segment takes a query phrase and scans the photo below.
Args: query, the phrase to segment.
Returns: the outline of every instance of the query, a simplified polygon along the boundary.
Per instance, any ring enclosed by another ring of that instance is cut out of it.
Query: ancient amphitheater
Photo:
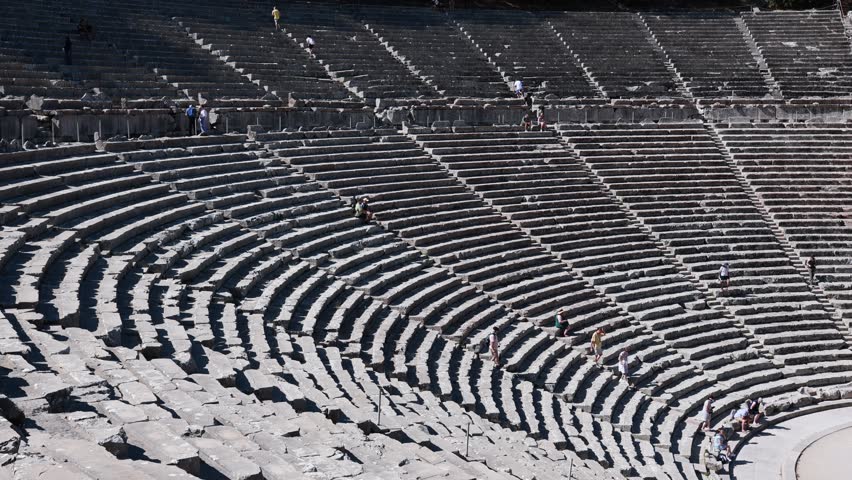
[[[0,371],[0,479],[579,479],[796,479],[804,479],[832,448],[806,448],[832,438],[848,443],[852,401],[852,43],[852,26],[839,11],[562,12],[474,10],[290,1],[281,4],[282,29],[275,33],[268,0],[167,2],[156,0],[0,1]],[[718,462],[698,416],[710,397],[715,399],[712,427],[728,429],[735,462]],[[729,412],[758,397],[768,416],[748,433],[733,433]],[[188,136],[187,105],[206,102],[215,130],[208,136]],[[351,200],[369,195],[376,215],[372,222],[353,217]],[[601,365],[588,352],[591,334],[605,328]],[[633,386],[619,378],[616,360],[628,349]],[[497,328],[503,365],[492,362],[487,339]],[[567,336],[558,337],[553,316],[562,307],[571,325]],[[733,284],[722,293],[716,275],[729,261]],[[511,92],[518,78],[525,83],[531,105]],[[94,27],[91,40],[76,33],[80,17]],[[813,256],[818,266],[812,283],[805,262]],[[532,108],[534,129],[519,126]],[[63,55],[66,34],[72,42],[71,59]]]

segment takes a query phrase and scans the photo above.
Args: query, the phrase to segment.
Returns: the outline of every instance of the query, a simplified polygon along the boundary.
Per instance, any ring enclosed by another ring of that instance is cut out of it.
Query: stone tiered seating
[[[57,6],[49,2],[32,2],[27,4],[27,8],[8,8],[3,11],[3,43],[31,58],[36,65],[46,65],[40,69],[62,73],[62,81],[50,80],[55,76],[48,74],[43,80],[51,81],[52,85],[25,85],[15,91],[5,93],[26,96],[34,94],[51,98],[70,99],[71,94],[80,90],[66,90],[63,85],[73,85],[91,92],[95,88],[107,98],[101,100],[119,104],[122,97],[132,101],[144,100],[175,99],[183,97],[174,87],[155,75],[153,71],[136,64],[132,58],[116,49],[111,38],[117,35],[131,35],[120,19],[94,5],[88,6],[74,3]],[[95,29],[94,40],[82,40],[76,33],[77,21],[83,16]],[[63,54],[64,39],[69,33],[72,39],[72,66],[65,65]],[[83,104],[79,102],[61,102],[59,106],[79,107]],[[49,9],[52,13],[48,16],[35,13]]]
[[[703,98],[732,97],[766,97],[770,91],[757,63],[742,36],[737,35],[736,16],[732,14],[691,12],[679,14],[643,14],[644,20],[684,81],[687,89],[694,97]]]
[[[850,357],[849,348],[821,303],[810,290],[729,165],[703,125],[699,123],[678,124],[636,124],[581,126],[562,125],[561,132],[591,168],[694,275],[708,287],[716,290],[718,268],[724,262],[731,262],[732,286],[728,293],[717,292],[717,296],[750,330],[763,348],[790,369],[809,369],[808,364],[831,364],[843,369]],[[805,328],[819,340],[805,342],[797,332],[797,328]]]
[[[343,85],[329,77],[328,73],[306,52],[284,35],[258,26],[254,19],[244,19],[240,9],[225,8],[202,18],[196,15],[176,17],[180,24],[190,36],[232,67],[268,92],[285,101],[290,97],[302,100],[346,101],[351,97]]]
[[[507,97],[511,95],[508,85],[502,80],[496,70],[462,33],[441,15],[422,8],[399,7],[389,10],[384,6],[364,6],[360,7],[359,13],[369,30],[397,57],[419,76],[427,84],[437,89],[440,94],[453,97]]]
[[[350,90],[354,90],[359,96],[372,102],[376,99],[398,99],[422,97],[434,97],[438,94],[433,87],[425,83],[382,45],[374,35],[367,31],[358,19],[358,10],[347,8],[333,10],[320,8],[310,4],[291,3],[287,5],[283,23],[283,30],[293,36],[294,41],[302,42],[310,35],[317,43],[314,53],[319,62],[334,76],[341,79]]]
[[[848,96],[852,90],[852,57],[850,53],[850,42],[838,12],[832,10],[822,11],[811,10],[802,12],[792,11],[747,13],[742,17],[767,64],[773,77],[779,82],[782,93],[786,98]]]
[[[597,93],[584,75],[575,58],[549,28],[544,28],[539,18],[524,12],[496,11],[487,13],[479,10],[464,13],[456,17],[463,30],[500,70],[506,80],[512,82],[518,79],[522,80],[527,90],[542,96],[552,94],[561,97],[596,97]],[[507,29],[511,29],[511,35],[506,35]]]
[[[626,215],[558,141],[553,132],[524,132],[514,128],[498,129],[487,128],[470,133],[421,134],[414,137],[416,141],[499,211],[577,271],[595,287],[661,336],[671,347],[684,352],[687,359],[699,363],[705,371],[728,366],[729,372],[716,372],[720,380],[733,375],[742,376],[742,371],[717,362],[718,355],[738,351],[748,346],[745,332],[718,311],[708,308],[707,301],[664,255],[659,246]],[[572,326],[575,331],[595,328],[600,325],[577,323]],[[754,371],[762,367],[755,361]]]
[[[200,95],[215,105],[235,104],[243,106],[264,104],[257,101],[267,93],[219,59],[199,47],[177,23],[169,19],[151,15],[149,10],[128,10],[123,5],[117,12],[114,5],[109,7],[118,23],[110,37],[117,47],[132,57],[134,64],[145,66],[160,78],[176,88],[185,96],[197,101]]]
[[[551,16],[548,21],[554,30],[574,53],[591,77],[609,98],[660,97],[679,97],[673,75],[667,70],[662,53],[654,49],[649,33],[635,13],[610,12],[605,15],[595,12],[571,12]],[[605,56],[600,52],[608,52]]]
[[[850,254],[846,240],[850,232],[847,222],[849,155],[852,138],[852,131],[844,124],[809,125],[799,124],[726,124],[717,126],[724,143],[735,162],[794,248],[803,267],[808,258],[814,256],[817,260],[817,284],[848,319],[852,313],[848,286],[852,279],[848,265]]]
[[[54,367],[80,381],[95,374],[107,388],[83,395],[82,385],[74,387],[80,401],[95,402],[98,414],[87,416],[89,424],[97,420],[127,436],[117,444],[101,442],[108,448],[137,448],[149,458],[197,475],[207,469],[227,478],[289,478],[310,461],[316,471],[331,473],[344,470],[374,478],[387,472],[388,458],[408,458],[410,448],[396,441],[390,431],[337,420],[336,428],[321,416],[295,413],[308,404],[289,395],[299,391],[317,405],[331,405],[332,399],[307,382],[319,372],[297,373],[298,367],[286,362],[278,367],[270,363],[269,347],[304,355],[285,347],[286,338],[228,305],[213,301],[205,293],[224,294],[236,300],[255,298],[250,292],[277,278],[275,266],[285,265],[290,259],[268,251],[243,262],[240,252],[240,229],[225,223],[221,214],[206,214],[202,203],[191,202],[197,209],[184,220],[160,225],[161,229],[109,240],[98,231],[88,240],[112,246],[103,253],[107,266],[95,265],[87,275],[93,283],[104,283],[110,275],[125,271],[116,285],[118,315],[139,320],[145,315],[161,318],[156,328],[165,332],[163,348],[144,350],[148,355],[174,357],[148,360],[123,347],[104,349],[97,333],[66,327],[58,331],[75,340],[61,336],[38,342],[63,353],[67,341],[74,356],[82,353],[79,348],[90,349],[100,361],[85,363],[67,355]],[[409,459],[401,470],[390,471],[391,478],[406,478],[418,471],[439,468],[456,477],[475,478],[504,478],[496,470],[479,467],[449,453],[460,446],[463,422],[452,427],[456,440],[447,444],[448,435],[420,433],[417,439],[445,460],[437,467]],[[181,167],[186,168],[188,154],[204,166],[203,153],[209,155],[213,147],[204,138],[161,142],[170,148],[152,151],[144,162],[143,141],[114,146],[124,160],[135,160],[143,170],[163,161],[183,159]],[[293,304],[296,312],[307,312],[290,318],[290,328],[312,331],[324,328],[325,323],[308,324],[324,316],[321,304],[329,314],[334,310],[323,298],[338,300],[349,295],[311,294],[309,290]],[[41,425],[48,423],[43,443],[33,441],[25,448],[42,453],[67,426],[46,415],[36,414]],[[506,445],[500,458],[493,448],[480,453],[493,461],[506,463],[519,444],[510,444],[499,435],[488,444]],[[339,445],[359,460],[331,459],[310,451],[320,445]],[[98,444],[76,447],[75,439],[65,441],[85,458],[98,454],[104,463],[112,457]],[[152,274],[159,277],[136,298],[139,283],[129,277]],[[23,321],[46,322],[36,316],[17,312],[7,320],[15,328]],[[172,334],[185,328],[182,339],[197,347],[173,349]],[[359,411],[367,411],[374,402],[352,394],[349,399]],[[428,406],[413,407],[431,421],[443,417],[428,413]],[[79,295],[84,307],[91,292],[101,290],[99,284]],[[150,467],[154,479],[171,471],[164,467]],[[98,319],[112,313],[98,309],[85,312]],[[417,423],[409,413],[406,417],[409,431],[414,435]],[[386,401],[410,403],[400,395],[390,393]],[[371,444],[385,452],[382,459],[372,457]],[[152,170],[151,174],[165,181],[177,178]],[[338,291],[344,283],[329,281],[330,292]],[[216,146],[219,150],[243,145],[237,142]],[[209,330],[199,329],[198,320],[208,320]],[[141,252],[135,242],[149,236]],[[96,178],[91,168],[79,176]],[[240,444],[238,455],[225,447]],[[565,457],[551,449],[554,461]],[[271,333],[276,342],[263,344]],[[19,348],[17,353],[28,354],[32,349]],[[186,436],[192,424],[197,435]],[[221,277],[221,271],[232,271],[232,275]],[[19,222],[25,219],[23,213],[13,219]],[[548,479],[546,468],[538,473]],[[143,471],[149,467],[132,464]],[[204,353],[199,358],[198,342]]]

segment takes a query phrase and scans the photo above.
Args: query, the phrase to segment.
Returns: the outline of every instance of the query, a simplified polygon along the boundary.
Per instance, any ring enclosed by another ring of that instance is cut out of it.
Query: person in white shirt
[[[725,262],[720,268],[719,273],[719,277],[720,287],[723,292],[727,292],[727,290],[730,284],[730,274],[729,263]]]
[[[308,36],[305,41],[306,47],[313,56],[313,49],[315,45],[315,43],[314,39],[310,36]]]
[[[515,93],[517,97],[522,98],[524,93],[522,88],[524,88],[522,80],[518,79],[516,80],[515,80],[513,88]]]

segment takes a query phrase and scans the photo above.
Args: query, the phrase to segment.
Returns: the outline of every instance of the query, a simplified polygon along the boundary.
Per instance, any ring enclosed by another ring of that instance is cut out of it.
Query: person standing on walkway
[[[810,277],[810,283],[813,285],[815,281],[815,277],[817,264],[815,257],[812,256],[807,260],[806,265],[808,269]]]
[[[63,49],[65,61],[65,64],[69,66],[72,65],[72,44],[70,36],[66,35]]]
[[[698,429],[704,431],[709,430],[710,426],[713,409],[713,404],[714,400],[713,397],[708,397],[703,406],[699,416],[700,423]]]
[[[597,366],[602,356],[603,351],[602,348],[602,339],[605,334],[604,329],[601,327],[596,330],[592,335],[591,340],[591,349],[595,356],[594,361]]]
[[[276,31],[280,30],[279,29],[279,23],[281,16],[281,14],[277,6],[274,6],[272,12],[272,16],[274,20],[275,28]]]
[[[202,106],[199,113],[199,120],[200,134],[205,135],[209,134],[210,127],[209,118],[209,114],[205,106]]]
[[[524,96],[524,88],[523,81],[520,79],[516,79],[513,84],[513,89],[515,94],[517,98],[523,98]]]
[[[719,277],[720,287],[723,293],[726,293],[728,288],[730,284],[730,272],[729,263],[725,262],[720,268],[719,273]]]
[[[489,345],[489,349],[491,356],[492,361],[499,367],[500,365],[499,344],[498,329],[495,325],[492,330],[492,332],[488,338]]]
[[[186,115],[188,120],[189,128],[188,127],[189,132],[188,132],[190,136],[197,134],[197,111],[195,105],[191,104],[186,111]]]

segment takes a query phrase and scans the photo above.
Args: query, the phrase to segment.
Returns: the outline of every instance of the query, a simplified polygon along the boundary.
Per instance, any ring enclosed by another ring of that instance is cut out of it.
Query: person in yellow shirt
[[[279,22],[281,15],[279,10],[278,9],[275,5],[272,11],[272,15],[274,20],[276,32],[279,28]]]
[[[591,347],[595,355],[595,364],[597,365],[599,361],[602,356],[602,339],[605,333],[603,328],[598,328],[593,334],[591,338]]]

